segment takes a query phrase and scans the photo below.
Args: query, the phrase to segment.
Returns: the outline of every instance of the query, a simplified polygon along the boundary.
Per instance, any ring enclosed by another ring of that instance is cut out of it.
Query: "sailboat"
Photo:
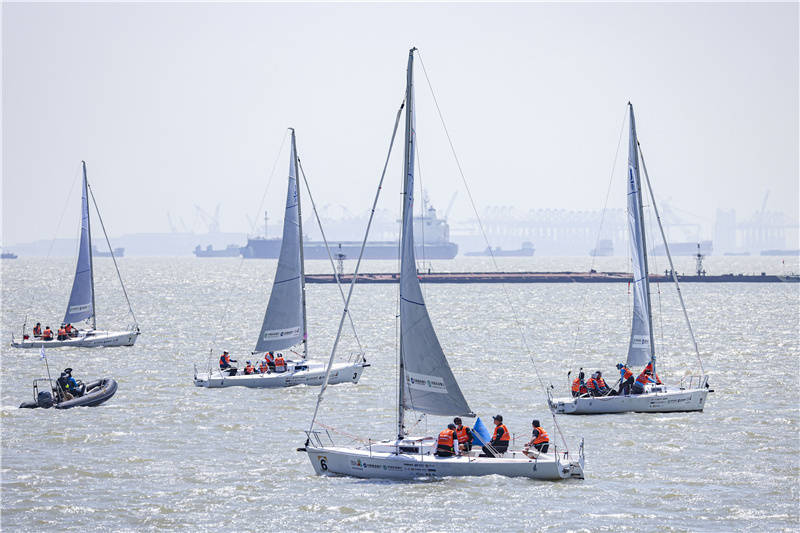
[[[531,459],[520,451],[510,450],[498,457],[479,457],[477,450],[450,457],[435,456],[436,440],[432,437],[408,435],[405,421],[406,409],[431,415],[475,417],[464,396],[443,352],[427,310],[417,275],[413,231],[413,200],[415,165],[415,109],[413,68],[415,47],[409,51],[405,100],[405,143],[401,237],[401,269],[399,283],[400,326],[397,419],[397,437],[387,440],[370,442],[360,447],[335,445],[329,432],[315,429],[315,423],[324,388],[320,392],[305,445],[298,450],[306,452],[315,473],[352,476],[362,478],[412,479],[419,477],[434,477],[499,475],[554,480],[574,477],[583,478],[584,459],[582,445],[578,458],[559,448]]]
[[[87,177],[86,162],[82,161],[81,231],[76,271],[66,313],[62,324],[72,324],[76,334],[63,340],[58,340],[54,331],[52,340],[46,340],[26,333],[26,325],[23,325],[23,340],[15,341],[12,334],[12,348],[68,347],[98,347],[133,346],[140,333],[133,311],[112,250],[95,201],[94,205],[109,247],[110,253],[134,323],[127,331],[103,331],[97,330],[92,246],[91,241],[91,223],[89,209],[89,195],[90,189]],[[87,327],[82,330],[79,325],[83,320]]]
[[[647,182],[651,200],[670,265],[672,275],[689,332],[700,366],[701,374],[687,376],[676,386],[669,386],[659,383],[650,383],[645,386],[643,394],[595,396],[584,395],[579,397],[550,398],[549,402],[552,412],[563,414],[594,414],[632,412],[660,412],[703,411],[709,391],[708,378],[704,371],[697,344],[683,298],[662,224],[637,136],[633,106],[628,102],[629,122],[629,154],[627,178],[627,209],[633,268],[633,316],[626,364],[636,376],[635,368],[650,365],[653,376],[657,376],[650,284],[643,207],[643,191],[641,183],[639,160]]]
[[[291,151],[281,250],[270,296],[261,329],[252,354],[262,356],[268,352],[275,352],[302,345],[302,356],[296,360],[287,359],[285,372],[243,374],[227,370],[210,368],[204,373],[198,373],[195,367],[194,384],[199,387],[214,388],[241,386],[253,388],[275,388],[299,385],[321,385],[330,366],[331,383],[357,383],[368,364],[361,351],[348,361],[327,364],[323,361],[308,360],[308,345],[301,203],[298,185],[298,159],[296,145],[295,130],[291,129]]]

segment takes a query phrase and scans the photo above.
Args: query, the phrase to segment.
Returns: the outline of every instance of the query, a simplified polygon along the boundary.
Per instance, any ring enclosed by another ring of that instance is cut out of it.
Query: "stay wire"
[[[87,186],[94,206],[104,234],[105,239],[109,249],[122,290],[124,295],[131,315],[134,321],[134,324],[138,332],[139,328],[138,321],[133,310],[129,297],[120,272],[117,261],[110,243],[110,241],[106,231],[102,217],[91,186],[87,181]]]
[[[467,193],[472,208],[477,220],[480,231],[487,246],[495,272],[500,270],[490,244],[471,192],[448,130],[422,58],[421,52],[417,51],[424,74],[436,108],[461,178]],[[532,351],[529,345],[520,319],[505,283],[500,283],[516,325],[519,331],[523,346],[527,352],[538,381],[544,392],[548,407],[550,400],[550,396],[532,355]],[[569,452],[568,445],[555,415],[551,410],[552,417],[554,425],[558,431],[567,452]]]
[[[315,203],[299,154],[297,159],[302,177],[311,202],[313,212],[323,240],[333,271],[336,284],[342,298],[343,303],[346,303],[346,298],[341,283],[329,246]],[[358,345],[359,351],[362,358],[364,355],[364,351],[356,330],[350,310],[348,308],[347,314],[355,339]]]

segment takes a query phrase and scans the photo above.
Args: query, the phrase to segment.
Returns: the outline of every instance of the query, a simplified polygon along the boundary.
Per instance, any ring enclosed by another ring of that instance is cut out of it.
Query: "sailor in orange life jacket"
[[[655,383],[655,379],[652,379],[651,374],[649,370],[645,369],[636,379],[633,385],[632,390],[632,394],[641,394],[645,392],[645,386],[649,383]]]
[[[41,325],[38,321],[33,329],[33,336],[36,337],[41,337],[42,335],[42,330]]]
[[[42,335],[42,339],[46,341],[51,341],[53,337],[53,333],[49,326],[47,326],[43,332]]]
[[[612,389],[607,385],[602,376],[602,372],[598,370],[595,374],[594,378],[596,390],[596,395],[601,396],[616,395],[616,391]]]
[[[455,455],[455,443],[457,442],[456,427],[452,422],[448,427],[439,434],[437,441],[437,446],[435,454],[436,456],[445,457],[451,457]]]
[[[265,360],[270,370],[271,371],[275,371],[275,357],[273,353],[274,352],[267,352],[265,355]]]
[[[617,395],[629,395],[634,382],[633,373],[628,369],[627,365],[619,362],[616,366],[620,373],[620,386]]]
[[[572,383],[572,396],[577,397],[588,393],[588,389],[584,381],[585,373],[581,370],[578,377]]]
[[[282,354],[279,353],[275,359],[275,371],[278,372],[285,372],[286,370],[286,364],[285,360],[282,355]]]
[[[61,341],[66,340],[67,336],[66,330],[65,329],[63,325],[57,330],[57,340]]]
[[[498,414],[493,417],[493,419],[495,426],[494,432],[490,443],[491,449],[487,446],[483,446],[480,457],[498,457],[495,453],[500,454],[504,453],[507,451],[510,441],[510,433],[507,428],[503,423],[503,416]]]
[[[646,365],[645,370],[649,371],[651,375],[653,374],[652,361]],[[655,374],[654,379],[656,384],[662,384],[662,383],[660,379],[657,374]]]
[[[541,453],[547,453],[549,446],[549,437],[547,433],[540,425],[540,421],[535,418],[532,422],[533,429],[532,430],[532,438],[524,447],[523,452],[530,457],[535,457],[529,449],[532,447]]]
[[[246,375],[250,375],[255,373],[255,370],[250,361],[246,361],[246,365],[244,370],[244,374]]]
[[[67,323],[65,327],[66,332],[68,337],[72,337],[77,336],[77,333],[75,329],[71,324],[72,323]]]
[[[220,371],[221,370],[232,368],[231,362],[239,362],[231,359],[229,355],[228,351],[223,351],[223,353],[220,357],[219,362]]]
[[[468,427],[463,425],[460,417],[456,417],[453,421],[455,427],[458,443],[459,452],[467,452],[471,450],[474,438],[471,429]]]
[[[258,369],[259,373],[264,374],[269,373],[269,367],[266,361],[267,360],[261,360],[259,364]]]

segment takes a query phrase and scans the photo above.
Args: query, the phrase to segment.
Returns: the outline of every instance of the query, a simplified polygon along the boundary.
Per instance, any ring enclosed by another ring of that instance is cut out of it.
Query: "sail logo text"
[[[265,331],[263,336],[263,340],[271,340],[280,338],[285,337],[294,337],[300,335],[300,327],[291,328],[278,330],[269,330]]]
[[[406,384],[408,388],[444,394],[447,394],[447,390],[444,381],[441,377],[408,372],[406,372]]]
[[[77,313],[87,311],[91,309],[91,303],[90,303],[85,304],[72,306],[69,308],[69,312],[72,313]]]

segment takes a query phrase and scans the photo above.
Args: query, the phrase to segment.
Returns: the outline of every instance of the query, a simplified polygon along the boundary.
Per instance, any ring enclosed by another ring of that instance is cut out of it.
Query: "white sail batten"
[[[402,390],[400,396],[400,411],[404,408],[431,414],[448,416],[452,415],[475,416],[469,407],[451,370],[434,330],[425,304],[417,274],[414,248],[413,219],[415,132],[415,108],[413,78],[413,49],[409,54],[406,99],[406,118],[404,179],[401,254],[400,293],[400,346]]]
[[[282,350],[300,343],[305,337],[302,303],[303,296],[302,269],[300,250],[302,244],[300,231],[295,136],[292,130],[291,155],[290,159],[287,194],[281,248],[274,281],[261,330],[254,351],[259,352]]]
[[[650,362],[653,353],[651,323],[648,273],[646,253],[645,233],[642,206],[642,197],[635,123],[632,105],[629,109],[630,130],[628,170],[627,214],[628,220],[633,268],[633,315],[630,342],[628,351],[627,362],[628,366],[641,366]]]
[[[81,230],[76,271],[68,304],[63,323],[76,323],[95,316],[92,258],[88,195],[88,184],[85,163],[82,163],[83,171],[83,182],[81,206]]]

